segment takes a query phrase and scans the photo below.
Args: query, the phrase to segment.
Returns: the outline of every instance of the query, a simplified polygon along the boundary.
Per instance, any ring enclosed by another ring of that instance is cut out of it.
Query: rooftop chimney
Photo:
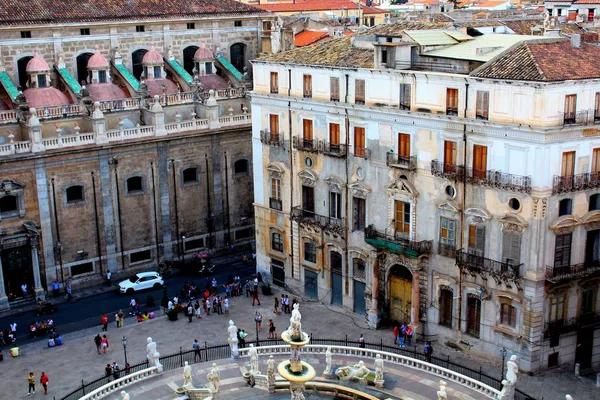
[[[574,48],[580,48],[581,46],[581,35],[579,34],[573,34],[571,37],[571,46]]]

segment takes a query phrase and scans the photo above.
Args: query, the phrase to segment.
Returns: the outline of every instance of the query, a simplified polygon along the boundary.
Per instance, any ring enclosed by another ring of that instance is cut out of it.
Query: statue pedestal
[[[379,388],[383,388],[384,384],[385,381],[383,380],[375,380],[374,382],[375,386]]]

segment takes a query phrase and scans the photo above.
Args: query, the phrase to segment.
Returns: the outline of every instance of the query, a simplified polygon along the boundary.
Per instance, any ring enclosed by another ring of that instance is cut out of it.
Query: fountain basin
[[[306,345],[310,342],[310,338],[308,334],[304,332],[302,332],[302,334],[300,338],[292,338],[286,329],[281,335],[282,340],[288,344],[292,346],[301,347]]]
[[[312,380],[316,377],[316,372],[314,368],[309,364],[303,361],[299,361],[302,367],[302,370],[298,372],[294,372],[291,367],[291,362],[288,360],[280,363],[277,368],[279,375],[284,379],[290,382],[297,383],[303,383]]]

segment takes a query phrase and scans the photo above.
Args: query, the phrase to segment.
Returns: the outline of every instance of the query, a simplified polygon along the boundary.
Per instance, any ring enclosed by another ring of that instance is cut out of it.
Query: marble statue
[[[260,374],[258,360],[258,354],[257,350],[254,346],[253,344],[250,344],[248,353],[250,357],[250,369],[251,369],[250,373],[253,374]]]
[[[295,303],[293,309],[292,314],[290,318],[290,325],[287,331],[288,335],[293,339],[302,337],[301,322],[301,315],[299,311],[299,303]]]
[[[126,391],[122,391],[120,392],[121,400],[130,400],[130,396]]]
[[[377,387],[383,387],[384,380],[383,375],[384,362],[383,361],[380,354],[376,354],[375,364],[375,375],[374,382]]]
[[[336,370],[336,375],[342,380],[362,380],[366,379],[371,372],[364,364],[362,360],[356,364],[352,367],[348,366],[341,367]]]
[[[323,371],[323,376],[327,377],[331,377],[332,359],[332,354],[331,349],[332,348],[328,347],[325,353],[326,363],[326,367],[324,373]]]
[[[444,382],[446,381],[440,380],[440,387],[438,393],[437,391],[438,400],[447,400],[446,384],[448,383]]]
[[[275,361],[272,355],[268,358],[267,365],[267,380],[271,382],[274,382],[275,378]]]
[[[210,390],[214,393],[218,393],[219,392],[220,382],[219,383],[220,377],[220,373],[219,371],[216,363],[213,363],[210,371],[207,375],[207,379],[211,384]]]
[[[516,361],[517,357],[516,355],[512,355],[507,363],[506,380],[509,381],[512,386],[516,386],[517,379],[518,367]]]
[[[192,370],[187,361],[185,361],[183,371],[184,384],[183,385],[184,387],[191,386],[192,384]]]
[[[305,389],[305,388],[303,384],[291,384],[290,387],[291,396],[291,400],[305,400],[305,397],[303,393]]]
[[[566,400],[573,400],[573,397],[570,395],[568,394],[565,396]]]
[[[148,337],[147,340],[146,353],[147,351],[147,358],[149,362],[149,367],[158,367],[158,371],[159,373],[163,372],[163,368],[160,362],[160,354],[157,350],[156,342],[153,341],[151,337]]]
[[[239,356],[238,345],[237,328],[232,320],[229,321],[228,334],[228,342],[230,346],[232,355],[233,359],[234,358]]]

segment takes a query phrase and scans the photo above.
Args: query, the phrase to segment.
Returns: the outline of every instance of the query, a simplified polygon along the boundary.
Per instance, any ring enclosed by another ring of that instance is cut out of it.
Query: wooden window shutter
[[[270,114],[270,132],[273,134],[278,134],[279,132],[279,116],[276,114]]]
[[[313,127],[312,120],[307,119],[303,119],[303,139],[306,140],[312,140],[313,138]]]
[[[574,95],[569,95],[565,96],[565,108],[564,112],[567,113],[575,113],[576,109],[576,105],[577,95],[572,94]]]
[[[411,85],[409,84],[400,84],[400,108],[403,109],[410,109],[411,103]]]
[[[276,72],[271,72],[270,77],[271,78],[270,83],[271,89],[271,93],[276,94],[278,93],[278,73]]]
[[[599,118],[600,116],[600,92],[597,92],[595,95],[595,109],[594,107],[595,113],[595,118]]]
[[[453,141],[445,141],[444,144],[444,162],[445,164],[456,165],[457,149],[457,143]]]
[[[473,169],[481,171],[487,170],[487,146],[474,145],[473,150],[474,150],[473,163]]]
[[[487,119],[489,112],[489,92],[485,91],[477,91],[476,114],[477,117],[483,118]]]
[[[401,157],[406,157],[406,158],[410,157],[410,135],[408,134],[399,133],[398,136],[398,155]]]
[[[508,231],[503,232],[502,253],[502,262],[509,262],[515,265],[519,265],[521,256],[520,254],[521,242],[521,236],[519,233]]]
[[[331,77],[330,80],[330,96],[331,100],[339,100],[340,96],[339,79],[338,77]]]
[[[591,172],[595,173],[600,172],[600,148],[595,148],[594,150],[593,148],[592,161],[592,167]],[[598,178],[593,178],[596,179]]]
[[[574,174],[575,158],[575,151],[572,151],[568,152],[564,152],[562,156],[562,166],[561,175],[564,176],[571,176]]]
[[[331,123],[329,124],[330,134],[330,144],[335,145],[339,145],[340,143],[340,125],[335,123]]]
[[[363,102],[364,104],[365,98],[365,80],[360,79],[356,79],[358,80],[355,80],[355,101]]]

